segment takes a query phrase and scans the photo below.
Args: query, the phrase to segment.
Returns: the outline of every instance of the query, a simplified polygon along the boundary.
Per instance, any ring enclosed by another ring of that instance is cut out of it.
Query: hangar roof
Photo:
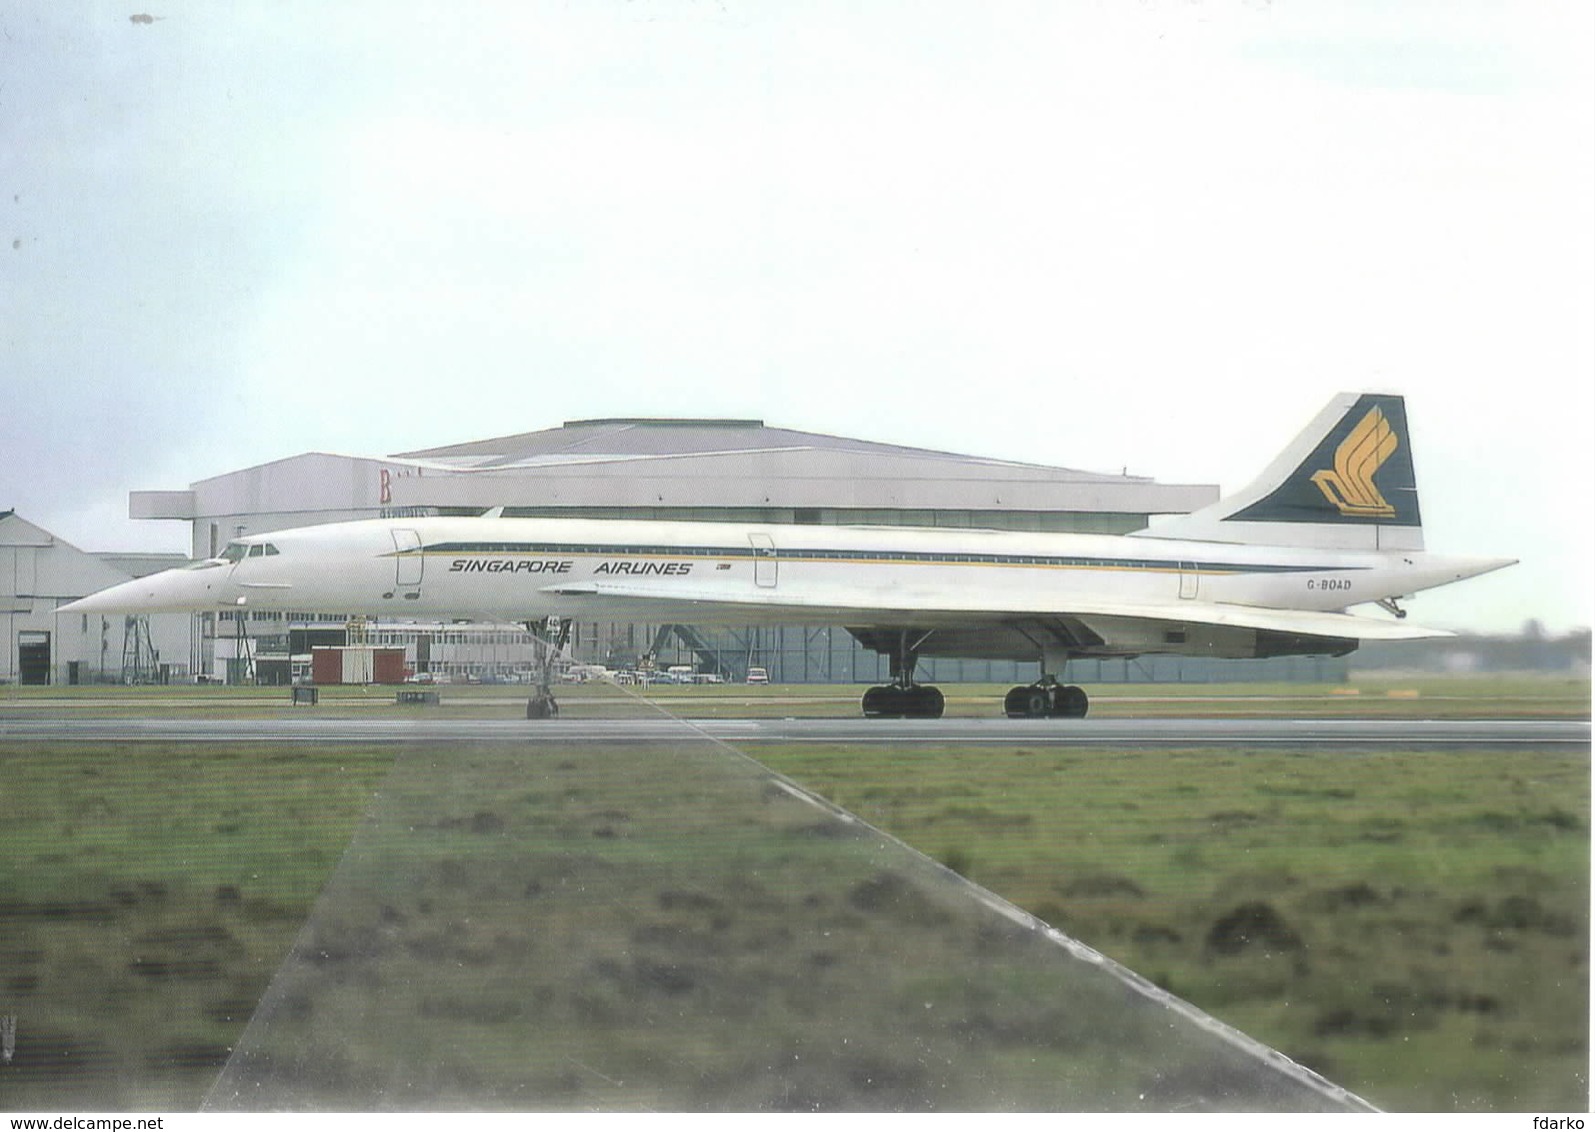
[[[129,579],[128,574],[20,516],[13,510],[0,511],[0,613],[27,614],[53,612],[54,606],[52,599],[81,596]]]
[[[201,556],[222,535],[353,518],[504,507],[541,514],[585,514],[589,517],[719,518],[759,516],[762,522],[797,522],[796,511],[820,512],[818,521],[1000,526],[1003,514],[1100,516],[1102,529],[1131,529],[1150,515],[1188,512],[1216,500],[1217,488],[953,453],[773,427],[757,420],[615,418],[571,421],[555,428],[377,457],[308,452],[195,482],[187,491],[133,492],[129,512],[139,518],[218,520],[195,526],[194,553]]]
[[[609,461],[666,456],[722,456],[806,452],[901,458],[953,464],[1036,469],[1080,481],[1148,482],[1147,478],[1104,474],[939,451],[768,426],[758,419],[607,418],[569,421],[557,428],[396,454],[395,457],[466,470],[506,469],[598,460]]]

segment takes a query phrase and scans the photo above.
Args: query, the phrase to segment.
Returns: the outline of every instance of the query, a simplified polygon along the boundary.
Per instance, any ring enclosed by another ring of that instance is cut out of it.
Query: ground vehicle
[[[750,685],[762,685],[770,683],[767,670],[762,667],[749,667],[745,682]]]

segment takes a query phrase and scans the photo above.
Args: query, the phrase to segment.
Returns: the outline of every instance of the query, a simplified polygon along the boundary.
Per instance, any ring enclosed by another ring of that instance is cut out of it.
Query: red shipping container
[[[312,683],[316,685],[337,685],[343,682],[343,664],[342,649],[337,647],[317,646],[312,649]]]
[[[374,675],[375,682],[379,684],[402,684],[405,676],[405,649],[397,647],[392,648],[379,648],[375,650]]]

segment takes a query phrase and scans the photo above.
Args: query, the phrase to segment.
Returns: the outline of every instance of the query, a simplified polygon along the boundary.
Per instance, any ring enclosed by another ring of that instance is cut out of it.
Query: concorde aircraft
[[[561,625],[578,618],[690,624],[838,624],[889,661],[891,683],[866,690],[861,703],[865,716],[940,717],[942,693],[914,680],[916,662],[925,655],[1039,661],[1040,679],[1008,691],[1003,706],[1009,716],[1084,717],[1087,693],[1055,678],[1069,658],[1173,654],[1234,658],[1349,653],[1362,642],[1451,635],[1406,624],[1398,599],[1512,564],[1516,560],[1425,554],[1404,402],[1400,395],[1339,394],[1253,484],[1207,507],[1124,536],[965,530],[503,517],[498,507],[479,517],[379,519],[334,523],[244,537],[230,543],[220,557],[131,581],[61,607],[64,613],[263,610],[405,619],[468,618]],[[527,706],[530,718],[554,713],[546,684]],[[1396,619],[1345,612],[1362,603],[1378,603]]]

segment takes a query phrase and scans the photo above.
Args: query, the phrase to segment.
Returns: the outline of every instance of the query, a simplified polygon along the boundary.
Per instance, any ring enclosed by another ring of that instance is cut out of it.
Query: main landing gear
[[[863,716],[870,718],[940,718],[944,710],[944,697],[936,686],[912,684],[904,685],[892,684],[868,688],[862,698]]]
[[[944,710],[944,696],[935,686],[915,684],[912,673],[917,663],[917,648],[930,636],[927,631],[911,643],[909,631],[899,631],[895,645],[888,654],[892,683],[867,689],[861,701],[863,715],[868,718],[941,718]]]
[[[1009,717],[1085,718],[1089,707],[1089,698],[1082,688],[1072,685],[1060,685],[1053,677],[1044,677],[1040,682],[1026,686],[1015,686],[1004,697],[1004,712]]]

